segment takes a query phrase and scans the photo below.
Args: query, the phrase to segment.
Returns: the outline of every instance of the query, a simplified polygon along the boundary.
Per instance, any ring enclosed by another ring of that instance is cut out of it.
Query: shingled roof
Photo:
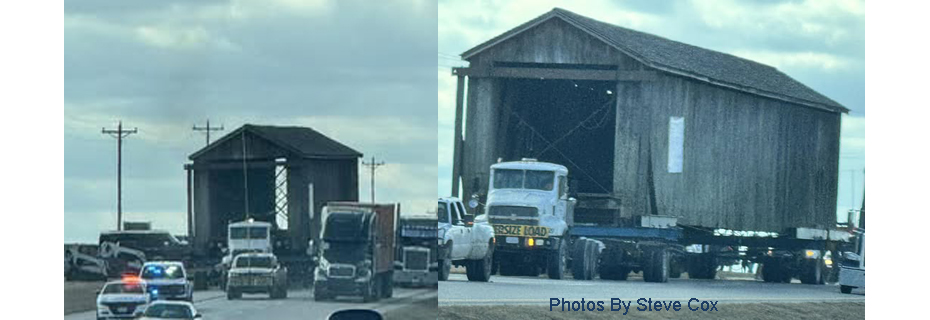
[[[462,54],[463,59],[467,59],[513,36],[553,18],[558,18],[588,33],[647,66],[666,72],[754,94],[836,112],[848,112],[848,109],[772,67],[756,62],[731,55],[686,44],[650,34],[629,29],[595,20],[560,8],[555,8],[549,12],[485,42],[469,50]]]
[[[192,160],[206,153],[214,147],[233,137],[239,136],[243,130],[269,141],[302,157],[311,158],[352,158],[363,157],[361,153],[326,136],[308,127],[284,126],[274,126],[246,124],[206,147],[196,152],[189,157]]]

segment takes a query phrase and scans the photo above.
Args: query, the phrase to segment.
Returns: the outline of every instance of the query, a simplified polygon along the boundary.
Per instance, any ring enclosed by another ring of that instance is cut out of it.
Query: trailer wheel
[[[682,272],[682,268],[680,260],[676,258],[671,258],[670,256],[669,261],[669,277],[677,279],[681,277]]]
[[[799,277],[802,283],[807,284],[823,284],[824,282],[823,272],[824,264],[822,259],[811,259],[809,260],[804,260],[804,263],[802,265],[803,269]]]
[[[586,280],[592,280],[596,278],[598,271],[598,244],[594,241],[588,241],[590,247],[589,249],[589,264],[588,275],[586,276]]]
[[[854,287],[850,286],[841,285],[840,288],[841,293],[847,294],[851,293],[851,292],[853,288]]]
[[[566,245],[564,239],[560,243],[560,244],[557,250],[549,255],[548,258],[547,272],[550,279],[562,279],[564,276],[566,263],[567,263]]]
[[[663,283],[668,281],[669,271],[668,251],[663,248],[648,250],[644,256],[644,260],[645,264],[643,272],[644,281],[651,282]]]
[[[589,260],[588,241],[585,239],[575,242],[572,255],[572,274],[575,280],[584,280],[590,267],[588,266]]]

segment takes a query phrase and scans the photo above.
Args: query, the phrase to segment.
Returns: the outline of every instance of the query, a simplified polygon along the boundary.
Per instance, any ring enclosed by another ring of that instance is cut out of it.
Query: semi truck
[[[349,202],[330,202],[322,209],[322,218],[321,243],[319,247],[319,264],[316,269],[313,292],[315,301],[327,300],[338,296],[360,296],[367,302],[391,297],[393,293],[393,281],[396,228],[400,209],[399,204],[380,204]]]
[[[400,216],[400,226],[398,230],[398,243],[396,247],[394,271],[394,283],[412,286],[427,286],[437,284],[438,279],[437,248],[434,242],[438,232],[436,215],[416,214],[414,215]]]
[[[719,265],[731,265],[740,260],[762,264],[762,279],[767,282],[789,282],[793,277],[809,284],[823,284],[831,269],[824,259],[828,252],[836,252],[839,245],[849,242],[849,233],[835,228],[791,228],[781,233],[722,230],[679,225],[676,217],[643,214],[627,220],[603,218],[604,223],[575,221],[574,207],[595,199],[575,199],[569,186],[569,172],[565,166],[525,158],[520,161],[494,163],[490,169],[490,178],[484,211],[494,229],[497,245],[494,253],[493,268],[502,275],[537,276],[544,272],[552,279],[561,279],[568,273],[575,279],[590,280],[596,277],[609,280],[626,280],[630,272],[641,272],[646,282],[665,282],[686,272],[691,279],[714,279]],[[481,204],[471,200],[469,206],[474,208]]]

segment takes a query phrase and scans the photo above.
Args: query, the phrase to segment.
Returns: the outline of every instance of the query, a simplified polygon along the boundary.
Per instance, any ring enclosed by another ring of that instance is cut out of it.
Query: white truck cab
[[[268,222],[250,220],[248,220],[232,223],[228,225],[227,241],[227,252],[223,259],[224,265],[228,265],[236,255],[247,252],[272,253],[273,247],[271,237],[272,224]]]
[[[499,267],[502,275],[517,275],[524,271],[529,275],[536,275],[537,267],[547,269],[550,278],[561,279],[568,261],[569,250],[568,228],[572,225],[573,213],[576,200],[568,196],[568,169],[564,166],[525,158],[520,161],[504,162],[493,164],[490,168],[490,180],[485,208],[487,219],[494,229],[497,240],[497,254],[495,258],[495,267]]]
[[[480,215],[472,221],[467,221],[469,217],[461,200],[453,197],[438,199],[438,215],[439,281],[447,281],[452,264],[464,266],[469,280],[486,282],[490,279],[491,271],[491,265],[495,243],[494,230],[487,222],[486,215]]]

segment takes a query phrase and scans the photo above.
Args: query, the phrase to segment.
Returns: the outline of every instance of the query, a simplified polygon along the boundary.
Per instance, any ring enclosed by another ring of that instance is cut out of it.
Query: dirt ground
[[[96,300],[96,291],[103,287],[104,282],[96,281],[64,281],[64,314],[83,311],[92,310],[95,308]]]
[[[632,309],[626,316],[621,312],[570,312],[550,311],[546,306],[444,306],[439,308],[439,319],[465,320],[502,319],[523,319],[527,320],[548,319],[558,320],[567,319],[664,319],[668,318],[683,319],[737,319],[741,320],[764,319],[790,319],[794,320],[813,319],[865,319],[865,303],[749,303],[747,304],[722,304],[718,306],[719,311],[713,312],[694,312],[684,309],[677,312],[662,311],[658,312],[638,311]]]

